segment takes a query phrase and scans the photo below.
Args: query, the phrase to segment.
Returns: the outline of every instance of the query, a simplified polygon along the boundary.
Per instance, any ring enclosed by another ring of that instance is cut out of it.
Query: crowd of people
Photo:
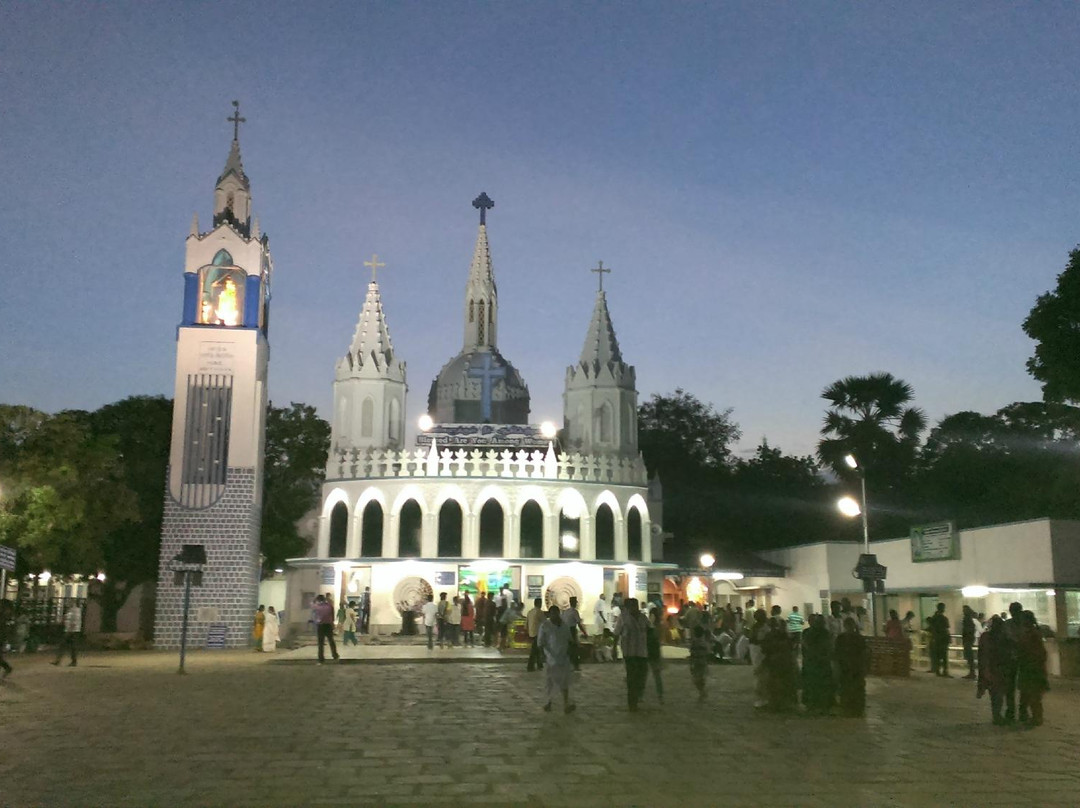
[[[579,670],[585,648],[596,662],[624,662],[629,710],[637,710],[651,674],[658,701],[663,702],[661,645],[672,644],[688,647],[691,679],[701,701],[706,698],[709,665],[749,663],[754,670],[754,708],[784,712],[797,710],[800,701],[807,714],[863,716],[866,708],[866,679],[870,665],[870,648],[865,636],[872,632],[867,610],[844,599],[831,602],[829,614],[802,615],[796,605],[787,614],[776,604],[768,612],[749,601],[746,608],[683,602],[676,610],[655,603],[601,595],[594,606],[591,637],[574,596],[564,609],[536,598],[528,614],[507,585],[495,593],[428,596],[419,611],[428,648],[452,646],[509,648],[512,627],[522,623],[529,642],[527,671],[546,670],[547,711],[561,697],[565,712],[576,709],[570,698],[571,672]],[[965,679],[977,680],[977,697],[989,694],[993,724],[1025,723],[1037,727],[1044,721],[1042,695],[1048,688],[1045,630],[1020,603],[1012,603],[1008,613],[986,618],[964,605],[960,635],[968,671]],[[371,594],[367,590],[359,601],[343,601],[335,612],[329,596],[317,595],[312,611],[321,665],[327,643],[335,660],[339,658],[334,638],[335,627],[341,630],[343,644],[357,644],[357,632],[366,633]],[[930,673],[949,678],[950,622],[942,602],[925,623]],[[279,621],[273,607],[258,606],[252,636],[258,650],[273,651],[279,639]],[[911,647],[919,627],[911,610],[901,619],[894,609],[884,625],[884,639]]]

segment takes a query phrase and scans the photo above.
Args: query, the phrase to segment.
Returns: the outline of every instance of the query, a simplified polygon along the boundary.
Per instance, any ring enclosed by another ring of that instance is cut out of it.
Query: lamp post
[[[865,469],[859,463],[853,454],[847,454],[844,458],[845,464],[859,474],[861,490],[861,504],[850,497],[844,497],[838,502],[838,506],[844,515],[851,517],[861,514],[863,538],[863,557],[868,557],[870,553]],[[875,636],[877,631],[876,618],[876,591],[877,581],[875,580],[872,588],[869,592],[869,607],[872,631]]]

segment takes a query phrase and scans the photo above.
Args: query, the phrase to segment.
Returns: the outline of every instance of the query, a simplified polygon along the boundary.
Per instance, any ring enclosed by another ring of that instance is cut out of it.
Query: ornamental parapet
[[[440,449],[433,443],[430,448],[411,450],[343,449],[332,451],[327,467],[327,480],[403,478],[484,478],[523,479],[646,486],[648,481],[646,467],[640,454],[635,458],[587,455],[577,453],[557,454],[550,445],[547,452],[536,450]]]

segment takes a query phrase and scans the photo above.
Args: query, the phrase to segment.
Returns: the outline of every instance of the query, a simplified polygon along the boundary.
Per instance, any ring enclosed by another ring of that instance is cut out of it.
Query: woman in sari
[[[276,646],[279,639],[279,632],[280,620],[273,606],[269,606],[265,616],[262,637],[262,650],[265,652],[272,652],[276,650]]]
[[[256,651],[262,651],[265,621],[265,609],[264,605],[260,604],[254,617],[252,636],[253,643]]]
[[[847,716],[860,717],[865,714],[866,694],[866,675],[868,668],[868,649],[865,639],[858,631],[858,625],[855,619],[848,617],[843,620],[844,632],[836,639],[834,652],[837,668],[837,686],[841,711]]]
[[[1021,616],[1021,631],[1017,646],[1018,675],[1017,679],[1020,698],[1019,713],[1020,720],[1034,727],[1043,724],[1043,693],[1049,689],[1046,665],[1047,655],[1043,639],[1034,615],[1031,611],[1024,611]]]
[[[824,715],[830,711],[834,700],[832,637],[825,624],[824,615],[816,614],[811,617],[810,626],[802,635],[802,702],[810,714]]]
[[[979,637],[978,656],[978,681],[977,698],[981,698],[984,693],[989,693],[993,724],[1002,725],[1006,723],[1001,714],[1006,688],[1006,674],[1012,664],[1012,651],[1001,616],[995,615],[990,620],[989,628]]]

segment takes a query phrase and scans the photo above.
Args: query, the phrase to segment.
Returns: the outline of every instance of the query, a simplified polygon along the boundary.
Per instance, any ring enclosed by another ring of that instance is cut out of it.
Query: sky
[[[961,409],[985,412],[1041,394],[1023,366],[1035,347],[1020,328],[1036,297],[1051,288],[1080,236],[1080,89],[1075,70],[1080,7],[1066,3],[699,3],[407,2],[387,3],[5,3],[0,12],[0,401],[45,409],[94,408],[132,394],[173,394],[176,328],[181,316],[184,244],[194,212],[209,227],[213,186],[228,154],[233,98],[247,119],[239,136],[254,207],[274,253],[270,388],[273,403],[307,402],[329,419],[334,363],[348,348],[370,274],[362,262],[378,252],[383,302],[395,348],[408,363],[410,424],[424,410],[430,381],[461,346],[464,289],[478,222],[470,201],[483,190],[496,201],[488,226],[500,298],[499,348],[530,385],[533,421],[561,420],[565,367],[577,360],[594,304],[597,260],[613,268],[604,285],[623,355],[636,369],[641,399],[683,388],[720,409],[732,408],[746,454],[764,437],[790,454],[813,453],[825,408],[820,392],[838,378],[885,370],[909,382],[932,422]]]

